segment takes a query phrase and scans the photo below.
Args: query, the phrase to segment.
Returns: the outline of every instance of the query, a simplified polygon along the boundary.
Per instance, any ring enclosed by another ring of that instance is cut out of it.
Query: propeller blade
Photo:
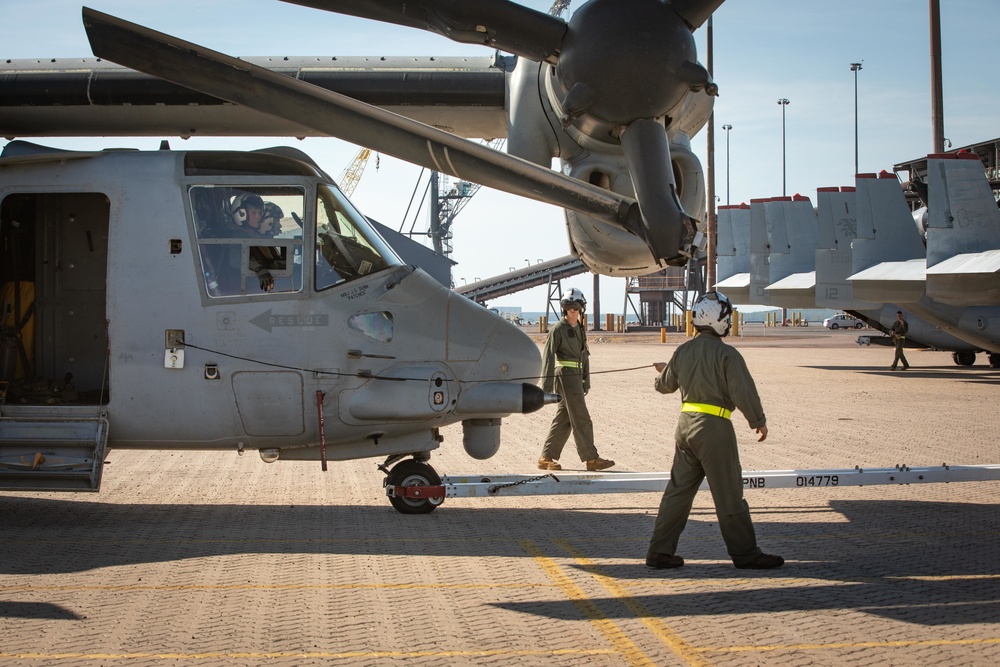
[[[225,100],[299,123],[324,133],[421,166],[513,194],[571,209],[626,228],[639,212],[634,200],[398,115],[315,86],[85,7],[82,15],[94,55]]]
[[[640,119],[631,123],[621,135],[621,143],[626,161],[633,181],[642,218],[632,230],[645,240],[656,258],[661,258],[669,265],[682,266],[690,259],[690,245],[694,237],[695,227],[694,220],[684,212],[676,193],[676,184],[672,166],[669,144],[665,128],[661,123],[650,119]]]
[[[671,0],[669,3],[676,13],[684,19],[689,25],[692,31],[698,28],[723,4],[724,0]]]
[[[545,61],[555,64],[567,25],[563,20],[507,0],[282,0],[288,3],[435,32],[457,42],[484,45],[521,56],[534,61]]]

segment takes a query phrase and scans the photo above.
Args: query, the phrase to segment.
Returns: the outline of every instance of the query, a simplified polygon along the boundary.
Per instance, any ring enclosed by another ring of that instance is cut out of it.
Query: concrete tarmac
[[[764,572],[735,570],[726,555],[709,492],[700,492],[678,551],[688,562],[678,570],[653,571],[642,562],[659,500],[659,493],[449,499],[431,515],[403,516],[388,505],[376,459],[338,463],[263,463],[256,454],[111,451],[100,494],[0,493],[0,664],[7,665],[879,665],[992,665],[1000,661],[1000,482],[747,490],[761,548],[786,557],[785,568]],[[745,470],[815,469],[1000,463],[997,411],[1000,370],[983,365],[957,367],[945,352],[908,351],[911,371],[889,372],[892,348],[856,345],[857,332],[810,328],[766,331],[759,326],[734,340],[756,378],[768,418],[769,438],[760,444],[740,414],[733,414]],[[652,362],[667,360],[683,336],[621,336],[591,333],[593,386],[588,398],[601,455],[618,461],[613,471],[669,471],[679,398],[654,392]],[[473,461],[462,450],[460,427],[449,427],[431,462],[442,475],[532,473],[554,408],[504,419],[502,450],[489,461]],[[581,469],[571,440],[561,460],[566,470]]]

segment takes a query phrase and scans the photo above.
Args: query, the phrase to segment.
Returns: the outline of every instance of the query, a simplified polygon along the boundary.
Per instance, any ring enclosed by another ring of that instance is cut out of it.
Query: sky
[[[925,0],[727,0],[713,16],[714,48],[713,74],[720,91],[715,106],[715,188],[719,206],[783,194],[782,97],[790,101],[784,108],[785,195],[801,194],[815,201],[817,187],[853,185],[856,80],[859,172],[876,172],[931,152],[929,3]],[[431,33],[343,16],[273,0],[93,0],[88,6],[234,56],[481,56],[491,54],[485,47],[458,44]],[[569,254],[563,210],[483,187],[466,205],[454,225],[454,278],[458,285]],[[1000,81],[988,74],[990,27],[1000,24],[1000,3],[996,0],[943,0],[941,14],[945,136],[955,148],[1000,137],[993,118],[1000,105]],[[79,3],[68,0],[1,0],[0,59],[93,58],[82,25]],[[409,230],[413,215],[403,220],[421,169],[384,155],[372,158],[352,198],[361,211],[392,228]],[[331,176],[338,177],[355,157],[359,147],[333,138],[201,138],[186,140],[167,137],[174,149],[249,149],[289,144],[308,152]],[[125,138],[30,138],[37,143],[71,149],[95,149],[124,146],[156,150],[161,137]],[[625,307],[624,279],[601,277],[601,311],[621,314]],[[544,311],[548,291],[543,287],[494,300],[491,305]],[[562,288],[579,287],[592,299],[594,278],[587,274],[562,281]],[[691,139],[694,150],[707,166],[707,129]],[[696,32],[699,60],[707,65],[706,29]],[[520,4],[546,12],[552,0],[521,0]],[[849,65],[863,63],[856,75]],[[573,0],[570,11],[585,3]],[[417,225],[426,228],[426,213]]]

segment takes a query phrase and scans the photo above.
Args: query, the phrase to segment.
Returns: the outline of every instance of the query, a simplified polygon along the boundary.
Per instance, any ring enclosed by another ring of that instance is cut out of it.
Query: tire
[[[836,330],[839,329],[839,325],[836,323],[831,323],[830,325],[830,329],[832,330]]]
[[[975,362],[976,354],[973,352],[964,351],[966,352],[954,352],[952,356],[955,363],[961,366],[972,366]]]
[[[399,463],[391,469],[386,480],[386,486],[433,486],[440,485],[441,481],[433,467],[428,464],[412,459],[408,459]],[[399,512],[405,514],[426,514],[431,512],[441,503],[441,499],[434,501],[426,499],[417,499],[389,496],[390,503]]]
[[[855,329],[862,329],[864,326],[865,325],[861,322],[859,322],[855,324]]]

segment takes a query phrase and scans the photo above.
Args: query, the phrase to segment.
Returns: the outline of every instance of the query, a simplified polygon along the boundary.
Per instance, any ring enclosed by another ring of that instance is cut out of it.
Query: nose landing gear
[[[396,510],[404,514],[428,514],[444,501],[445,494],[440,477],[430,464],[414,459],[407,459],[397,464],[388,471],[384,483],[389,501]],[[384,463],[380,468],[386,470]]]

